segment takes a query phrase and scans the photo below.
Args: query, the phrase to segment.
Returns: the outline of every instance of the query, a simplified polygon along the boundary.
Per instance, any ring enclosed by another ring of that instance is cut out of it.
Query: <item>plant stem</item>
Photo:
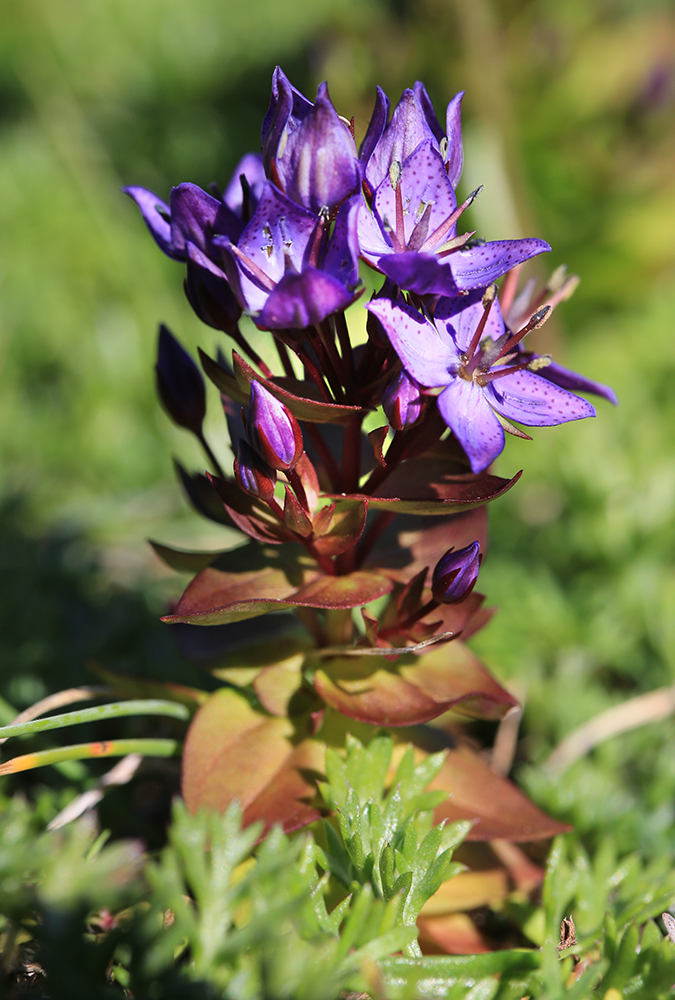
[[[126,755],[132,753],[140,753],[147,756],[157,756],[166,757],[173,756],[179,752],[182,745],[180,741],[167,739],[122,739],[122,740],[95,742],[58,748],[19,756],[0,765],[0,775],[4,775],[70,760],[76,760]]]
[[[352,418],[343,427],[342,490],[346,494],[358,492],[361,466],[361,430],[362,418],[360,415]]]
[[[227,331],[234,341],[242,350],[259,368],[265,378],[271,378],[273,373],[266,363],[262,359],[240,331],[237,325],[236,332]]]
[[[220,478],[225,478],[225,475],[221,466],[218,460],[209,445],[204,436],[203,431],[201,431],[196,435],[206,455],[214,470]]]
[[[333,490],[337,489],[340,479],[340,474],[338,466],[333,456],[325,442],[317,425],[313,423],[306,423],[306,430],[318,453],[320,458],[324,465]]]
[[[295,374],[291,362],[286,345],[285,343],[275,336],[274,339],[275,346],[285,373],[287,377],[294,378]]]

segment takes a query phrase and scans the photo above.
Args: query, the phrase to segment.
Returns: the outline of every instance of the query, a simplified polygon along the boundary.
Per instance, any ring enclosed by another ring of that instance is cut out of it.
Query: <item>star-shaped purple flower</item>
[[[535,373],[543,359],[512,364],[523,332],[513,335],[505,329],[497,301],[488,299],[484,303],[478,294],[465,297],[441,300],[437,306],[434,322],[408,306],[377,298],[366,306],[381,322],[406,371],[424,387],[442,389],[437,401],[440,414],[462,444],[474,473],[482,472],[503,450],[505,441],[504,428],[512,420],[528,426],[548,426],[596,415],[590,403]],[[536,313],[526,329],[533,329],[541,317]]]
[[[214,242],[221,250],[228,278],[241,305],[262,329],[299,329],[319,323],[327,316],[344,309],[353,301],[358,281],[358,250],[356,222],[360,195],[354,196],[339,210],[330,239],[327,215],[318,216],[290,200],[272,182],[267,182],[255,213],[236,244],[226,238],[215,238]]]
[[[533,238],[490,242],[467,249],[462,249],[470,234],[456,237],[457,221],[477,192],[458,207],[454,190],[435,140],[427,138],[418,145],[401,165],[395,160],[388,174],[379,184],[374,194],[371,209],[364,202],[359,212],[359,243],[362,257],[402,288],[421,294],[454,296],[461,292],[484,288],[516,265],[551,248],[544,240]]]

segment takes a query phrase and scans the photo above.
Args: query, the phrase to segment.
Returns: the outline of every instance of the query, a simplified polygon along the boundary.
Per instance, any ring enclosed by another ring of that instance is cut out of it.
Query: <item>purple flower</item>
[[[285,471],[294,468],[303,450],[302,434],[297,420],[284,405],[255,379],[251,384],[251,398],[246,424],[246,430],[250,442],[266,463],[274,469]]]
[[[270,110],[263,126],[263,147],[268,175],[292,201],[317,214],[326,211],[331,213],[348,198],[360,189],[362,172],[352,133],[348,125],[340,118],[330,100],[326,83],[319,85],[315,104],[311,104],[292,86],[278,66],[274,73]]]
[[[548,244],[538,239],[497,241],[462,250],[470,234],[456,237],[456,222],[478,192],[474,192],[458,207],[454,190],[434,137],[423,140],[402,163],[395,161],[374,192],[371,209],[363,202],[359,212],[358,227],[361,256],[401,287],[418,293],[451,296],[458,293],[484,287],[516,265],[551,248]]]
[[[407,373],[426,388],[442,388],[437,401],[440,414],[462,444],[475,474],[482,471],[502,452],[505,442],[504,429],[515,431],[508,422],[513,420],[528,426],[548,426],[596,415],[592,405],[534,372],[549,361],[539,358],[514,364],[515,349],[526,332],[536,327],[545,318],[538,312],[526,327],[513,336],[505,329],[497,301],[486,296],[485,305],[477,293],[469,296],[442,300],[438,303],[434,322],[408,306],[377,298],[366,305],[380,320]]]
[[[360,152],[365,171],[366,188],[372,193],[387,178],[394,163],[402,164],[422,143],[431,141],[442,157],[446,174],[453,189],[457,186],[462,173],[463,159],[461,128],[461,103],[464,93],[460,91],[448,104],[446,116],[447,136],[443,133],[424,85],[418,81],[412,90],[405,90],[388,124],[389,99],[378,86],[375,107]]]
[[[359,279],[358,270],[357,216],[360,195],[353,197],[338,212],[332,236],[328,238],[328,218],[324,215],[318,216],[291,201],[271,183],[267,182],[255,213],[236,245],[225,238],[215,238],[214,243],[221,247],[227,275],[240,303],[254,318],[259,327],[269,329],[299,329],[316,324],[332,313],[345,309],[352,302]]]
[[[425,406],[425,402],[421,394],[421,386],[403,370],[385,387],[382,403],[383,408],[391,426],[397,431],[406,430],[414,426],[419,420],[423,413]]]
[[[479,553],[479,542],[475,541],[466,547],[458,550],[451,548],[442,556],[433,571],[432,584],[432,596],[437,603],[451,604],[460,602],[471,593],[478,579],[481,557]]]

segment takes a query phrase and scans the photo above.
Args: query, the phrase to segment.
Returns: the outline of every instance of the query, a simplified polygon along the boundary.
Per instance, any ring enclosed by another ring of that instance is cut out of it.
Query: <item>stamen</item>
[[[328,218],[328,213],[322,209],[318,220],[311,238],[311,244],[308,256],[308,262],[310,266],[318,267],[319,257]]]
[[[529,368],[530,362],[523,362],[523,363],[495,372],[482,373],[478,376],[475,377],[475,382],[480,385],[484,386],[491,382],[524,369]]]
[[[407,245],[407,249],[411,251],[417,251],[419,246],[423,243],[428,233],[429,221],[432,208],[432,203],[427,203],[419,220],[414,227]]]
[[[462,248],[475,233],[477,231],[473,230],[456,237],[448,241],[435,251],[436,255],[440,257],[445,256],[453,252]]]
[[[463,213],[472,203],[483,189],[483,184],[471,193],[467,198],[426,240],[420,248],[420,252],[425,252],[432,251],[435,246],[444,238]]]
[[[472,358],[479,344],[489,316],[490,310],[497,294],[497,286],[493,283],[487,287],[483,297],[483,302],[484,312],[479,321],[468,348],[464,356],[469,360]]]
[[[506,342],[497,360],[507,354],[524,338],[526,334],[542,326],[552,311],[550,306],[545,306],[534,313],[526,325]]]
[[[249,183],[243,172],[240,176],[240,180],[242,191],[242,221],[246,223],[251,219],[251,191]]]
[[[405,233],[403,203],[402,190],[400,181],[401,175],[401,165],[397,161],[396,165],[398,168],[398,178],[395,190],[396,220],[396,231],[397,241],[402,248],[405,249]]]
[[[231,243],[227,245],[229,250],[238,258],[251,273],[264,289],[271,291],[274,289],[275,285],[274,281],[252,260],[235,245]]]

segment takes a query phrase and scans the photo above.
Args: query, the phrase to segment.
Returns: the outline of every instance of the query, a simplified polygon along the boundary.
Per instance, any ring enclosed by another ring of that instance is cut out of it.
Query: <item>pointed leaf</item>
[[[186,739],[183,756],[183,793],[189,812],[203,808],[222,813],[235,798],[244,808],[244,821],[247,825],[261,819],[267,828],[278,821],[288,830],[304,825],[318,816],[320,812],[310,804],[314,794],[313,780],[307,777],[308,772],[320,772],[323,768],[323,747],[316,741],[306,739],[294,746],[292,741],[294,730],[289,719],[269,717],[255,711],[243,697],[230,689],[224,689],[215,693],[196,715]]]
[[[500,718],[517,703],[494,679],[472,653],[460,642],[452,642],[420,657],[402,657],[396,663],[383,666],[369,657],[344,657],[324,661],[314,677],[314,688],[329,705],[348,716],[373,725],[404,726],[425,722],[437,717],[450,708],[473,717]]]
[[[157,555],[167,566],[179,572],[198,572],[212,563],[223,553],[219,552],[197,552],[177,549],[149,539],[149,543]]]
[[[233,522],[210,481],[205,475],[199,473],[189,474],[179,462],[174,459],[174,465],[180,479],[181,483],[189,501],[196,511],[215,522],[231,526]]]
[[[325,555],[334,556],[346,551],[354,545],[360,537],[365,527],[368,505],[367,499],[354,502],[338,503],[331,519],[328,531],[317,538],[314,544],[317,551]]]
[[[287,527],[292,531],[304,537],[308,537],[312,532],[312,523],[296,497],[288,485],[285,485],[284,516],[284,520]]]
[[[261,378],[237,353],[233,351],[233,365],[239,385],[250,383],[254,380],[258,381],[286,406],[297,419],[315,423],[339,423],[352,420],[356,415],[365,415],[366,411],[362,407],[324,402],[318,397],[318,391],[312,384],[288,379],[269,380]],[[293,385],[294,393],[283,387],[288,384]]]
[[[302,682],[301,670],[304,657],[300,655],[262,670],[254,680],[252,686],[261,704],[266,711],[275,716],[286,717],[290,714],[289,707],[292,698],[300,689]]]
[[[344,576],[324,576],[317,570],[306,570],[304,585],[299,587],[297,581],[291,583],[285,571],[270,567],[246,573],[227,573],[212,567],[208,567],[196,576],[182,596],[173,614],[161,619],[168,623],[183,622],[199,625],[214,625],[243,620],[265,614],[275,610],[287,610],[293,607],[350,608],[366,604],[390,591],[394,583],[385,577],[372,572],[360,571]]]
[[[455,474],[443,471],[435,461],[421,458],[401,465],[384,482],[369,502],[370,508],[413,514],[441,515],[463,510],[490,502],[503,494],[513,487],[523,473],[518,473],[509,480],[486,473],[475,474]]]
[[[543,813],[510,781],[494,773],[478,755],[466,747],[461,747],[449,751],[438,775],[430,784],[430,789],[441,789],[451,793],[450,798],[436,808],[434,815],[435,822],[469,819],[476,821],[466,840],[487,840],[500,839],[518,841],[528,841],[551,837],[571,829],[568,825],[559,822]]]

